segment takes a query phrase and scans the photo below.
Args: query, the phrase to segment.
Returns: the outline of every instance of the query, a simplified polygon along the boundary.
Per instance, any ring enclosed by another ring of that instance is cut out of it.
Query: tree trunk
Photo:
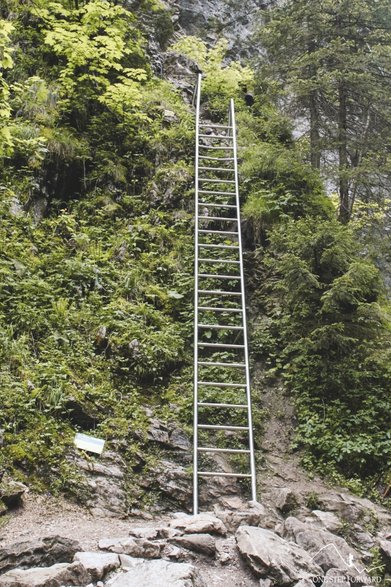
[[[317,169],[320,169],[320,159],[321,155],[320,150],[320,139],[319,126],[320,128],[319,112],[317,100],[317,93],[314,89],[310,94],[309,100],[310,120],[310,150],[311,166]]]
[[[339,220],[346,225],[349,222],[352,210],[351,209],[349,196],[348,165],[347,134],[347,91],[344,81],[339,81],[338,96],[339,100],[338,109],[338,142],[339,164],[339,199],[340,203],[339,212]]]

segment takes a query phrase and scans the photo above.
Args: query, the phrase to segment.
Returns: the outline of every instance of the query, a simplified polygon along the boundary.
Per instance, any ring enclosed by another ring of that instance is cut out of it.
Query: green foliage
[[[270,236],[270,247],[263,263],[273,272],[266,286],[275,301],[269,312],[275,319],[269,326],[269,336],[274,336],[280,351],[269,358],[271,364],[280,368],[287,383],[295,396],[298,421],[296,441],[298,445],[306,448],[315,463],[331,463],[348,475],[369,476],[386,469],[390,456],[390,400],[388,392],[391,374],[389,364],[390,320],[383,308],[383,290],[378,271],[372,264],[358,257],[358,246],[353,232],[333,220],[303,219],[296,221],[290,221],[275,229]]]
[[[228,43],[224,38],[220,39],[213,48],[209,49],[204,41],[194,36],[188,36],[180,39],[172,48],[173,50],[185,54],[196,62],[203,73],[202,85],[203,99],[208,102],[206,107],[211,116],[218,119],[227,115],[228,106],[230,98],[238,98],[240,104],[244,88],[253,85],[254,79],[254,73],[249,67],[241,65],[239,61],[231,61],[228,65],[223,64],[227,49]]]

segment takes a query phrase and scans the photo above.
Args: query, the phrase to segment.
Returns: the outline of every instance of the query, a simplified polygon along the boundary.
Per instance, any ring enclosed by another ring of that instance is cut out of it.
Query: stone
[[[321,584],[317,580],[313,581],[310,579],[302,579],[297,583],[296,583],[294,587],[313,587]]]
[[[216,542],[214,537],[209,534],[186,534],[185,536],[174,538],[174,543],[189,550],[193,551],[210,556],[215,556],[216,552]]]
[[[90,577],[87,571],[82,564],[78,562],[69,564],[65,563],[61,563],[48,567],[31,568],[26,570],[20,569],[14,569],[4,574],[0,577],[0,587],[58,587],[78,585],[87,585],[90,581]]]
[[[283,537],[289,540],[292,540],[311,555],[313,561],[321,567],[324,572],[334,568],[341,569],[348,574],[349,577],[355,578],[359,577],[365,566],[362,562],[359,553],[349,546],[343,538],[335,535],[325,529],[315,528],[310,524],[303,522],[294,517],[290,517],[284,522]]]
[[[235,532],[239,526],[244,525],[270,527],[274,527],[275,521],[263,505],[255,501],[249,501],[247,505],[244,503],[241,509],[227,510],[221,510],[215,507],[215,514],[224,524],[229,532]]]
[[[391,573],[391,541],[389,540],[381,540],[379,546],[380,546],[380,550],[383,557],[386,565],[386,569],[388,573]]]
[[[350,587],[350,583],[343,569],[333,568],[335,569],[331,569],[326,573],[322,587],[334,587],[338,586],[345,587]]]
[[[170,435],[169,441],[171,447],[185,451],[189,451],[191,448],[191,443],[188,437],[185,432],[179,429],[175,428]]]
[[[129,530],[129,534],[137,538],[142,538],[147,540],[151,540],[156,539],[158,535],[158,531],[155,528],[151,527],[136,527]]]
[[[188,515],[183,513],[177,514],[175,518],[169,522],[169,526],[173,528],[180,529],[184,534],[205,533],[217,534],[220,535],[225,536],[227,532],[227,529],[222,521],[211,513],[206,512],[195,515]]]
[[[295,544],[289,542],[278,536],[270,530],[248,526],[240,526],[236,534],[237,545],[241,555],[258,577],[271,579],[280,586],[289,585],[302,579],[308,579],[322,575],[322,570],[311,558],[306,551]]]
[[[184,466],[178,464],[167,460],[161,460],[158,466],[157,470],[152,479],[147,482],[147,486],[158,484],[160,492],[168,498],[171,502],[174,500],[183,507],[187,509],[190,509],[192,501],[192,487],[191,480]]]
[[[7,508],[13,508],[17,507],[21,505],[23,496],[28,490],[27,486],[8,477],[5,474],[0,483],[0,499]]]
[[[274,505],[281,513],[286,514],[297,508],[299,504],[299,500],[297,495],[289,488],[280,488],[274,492]]]
[[[86,487],[86,504],[93,514],[101,516],[119,517],[128,514],[128,501],[125,486],[125,472],[126,466],[124,460],[117,453],[110,451],[104,451],[98,460],[91,458],[87,460],[80,455],[76,457],[75,464],[84,476],[83,482]]]
[[[136,560],[127,557],[127,563],[125,567],[128,571],[120,575],[110,584],[110,587],[207,587],[195,568],[191,565],[186,563],[174,563],[169,561],[159,560],[154,561]]]
[[[342,527],[342,523],[338,516],[331,512],[327,512],[319,510],[313,510],[311,515],[315,522],[327,530],[334,533],[339,531]]]
[[[103,539],[99,541],[99,548],[102,550],[107,550],[114,553],[130,555],[134,557],[147,558],[159,558],[164,544],[155,543],[145,539],[141,538],[123,537],[125,538]]]
[[[50,566],[56,563],[68,563],[72,562],[74,555],[80,550],[80,546],[77,541],[67,538],[55,535],[46,537],[38,538],[32,541],[25,541],[13,544],[0,549],[0,572],[4,572],[17,567],[23,569],[38,566]]]
[[[93,552],[78,552],[74,558],[74,562],[80,562],[84,567],[95,582],[103,578],[111,571],[117,569],[120,565],[118,554]]]
[[[260,587],[272,587],[273,583],[271,579],[265,578],[267,579],[261,579],[263,578],[259,579],[259,583]],[[297,587],[298,584],[297,583],[295,587]]]

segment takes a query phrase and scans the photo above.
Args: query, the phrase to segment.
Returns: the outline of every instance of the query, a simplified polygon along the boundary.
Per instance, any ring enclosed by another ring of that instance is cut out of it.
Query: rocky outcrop
[[[214,45],[218,39],[224,36],[227,40],[230,54],[236,58],[245,58],[252,57],[260,52],[261,48],[254,35],[259,24],[261,12],[273,3],[272,0],[248,0],[244,3],[237,0],[232,0],[228,2],[224,0],[168,0],[168,4],[173,12],[173,19],[178,32],[201,37],[210,45]]]
[[[0,549],[0,573],[5,572],[11,569],[19,568],[23,569],[36,566],[49,566],[58,563],[71,562],[76,552],[81,548],[77,541],[67,538],[59,536],[48,536],[37,540],[20,542]]]
[[[65,585],[86,585],[90,580],[90,576],[82,564],[77,561],[71,564],[63,563],[56,564],[50,567],[35,568],[26,570],[15,569],[6,573],[0,577],[0,587],[61,587]]]
[[[125,568],[125,572],[121,574],[111,583],[111,587],[130,587],[134,586],[141,587],[206,587],[206,585],[199,575],[194,566],[183,563],[174,563],[160,560],[156,561],[135,560],[128,562]]]
[[[23,496],[28,490],[27,486],[22,483],[16,481],[6,475],[2,476],[0,475],[0,514],[5,513],[8,509],[12,509],[21,505]]]
[[[327,587],[342,583],[342,587],[372,585],[366,570],[370,568],[383,580],[383,565],[388,573],[391,569],[390,527],[360,526],[357,519],[351,525],[353,532],[344,538],[337,533],[346,529],[346,524],[336,513],[300,507],[296,516],[285,517],[282,508],[228,497],[212,512],[203,512],[195,516],[180,512],[156,521],[150,516],[144,525],[129,525],[129,530],[122,524],[122,536],[104,538],[105,525],[102,521],[102,535],[95,550],[90,545],[84,551],[77,542],[63,537],[45,537],[29,542],[21,542],[0,550],[0,587],[55,587],[76,585],[83,587],[200,587],[215,585],[257,587],[310,587],[323,584]],[[373,503],[373,510],[380,517],[388,514]],[[365,535],[360,546],[356,546],[358,534]],[[374,544],[377,548],[370,552],[366,547],[367,543]],[[322,497],[333,502],[331,493]],[[352,496],[355,507],[363,506],[362,502],[356,503]]]
[[[289,585],[302,579],[312,579],[323,575],[322,570],[312,559],[305,550],[293,543],[288,542],[269,530],[247,526],[242,526],[237,530],[236,537],[238,548],[242,556],[258,576],[262,578],[271,578],[276,585]]]

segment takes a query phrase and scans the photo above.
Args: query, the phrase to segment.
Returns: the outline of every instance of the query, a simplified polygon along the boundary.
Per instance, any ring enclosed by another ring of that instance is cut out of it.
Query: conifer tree
[[[284,85],[288,104],[295,107],[294,115],[305,115],[309,122],[309,157],[312,165],[322,170],[328,179],[333,179],[339,191],[339,217],[342,222],[349,222],[355,198],[382,200],[386,195],[390,177],[390,156],[391,104],[389,98],[391,87],[390,57],[391,53],[391,6],[388,0],[290,0],[269,12],[261,34],[268,53],[267,70]]]

